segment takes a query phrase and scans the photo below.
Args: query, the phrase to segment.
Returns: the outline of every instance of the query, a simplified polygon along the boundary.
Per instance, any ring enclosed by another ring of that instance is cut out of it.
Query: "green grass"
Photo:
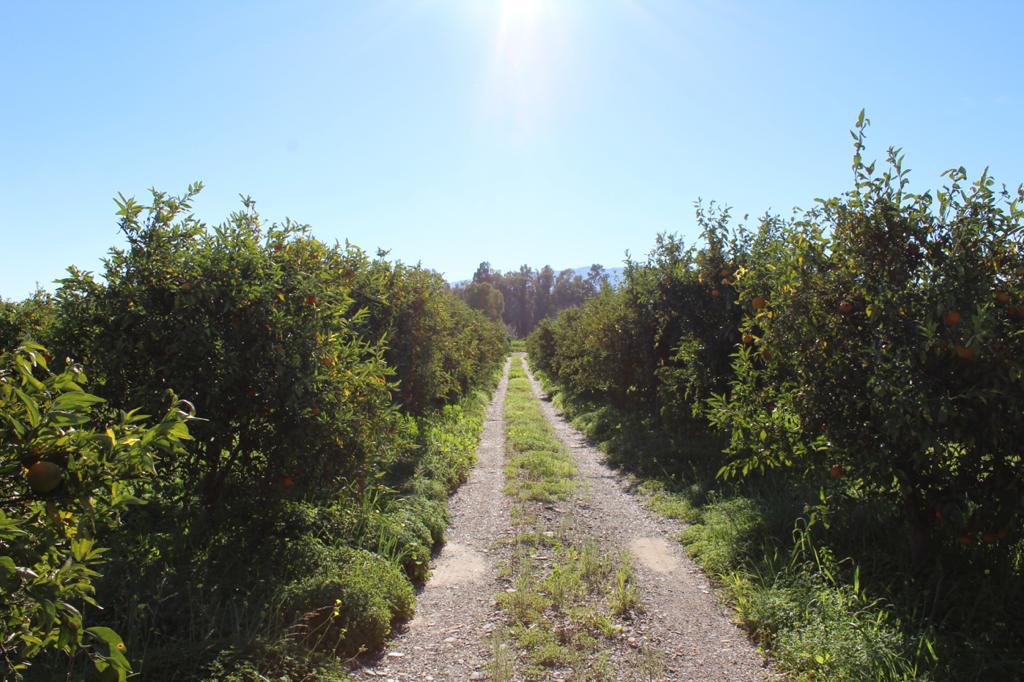
[[[499,569],[499,575],[511,579],[511,587],[497,596],[498,605],[504,612],[509,625],[492,639],[492,659],[488,669],[493,680],[550,679],[553,671],[560,670],[578,680],[607,681],[623,679],[612,667],[608,651],[616,646],[618,635],[625,629],[623,622],[642,609],[629,555],[609,555],[592,540],[578,537],[568,524],[552,525],[537,511],[546,503],[568,499],[578,490],[575,462],[547,422],[520,361],[512,361],[505,411],[508,456],[506,494],[515,501],[511,515],[518,531],[512,539],[511,559]],[[656,653],[646,650],[629,652],[635,671],[655,670]],[[654,676],[635,679],[659,679]]]
[[[614,581],[609,600],[609,606],[613,614],[620,616],[627,616],[631,614],[643,612],[644,608],[640,600],[639,593],[635,581],[635,575],[629,554],[624,554],[619,556],[619,561],[614,574]]]
[[[529,500],[546,502],[568,498],[577,487],[575,463],[571,455],[559,441],[543,415],[540,404],[534,396],[530,383],[520,362],[514,361],[511,368],[505,406],[506,431],[507,445],[510,456],[506,469],[507,482],[505,493],[519,500]]]
[[[692,501],[696,491],[692,491],[688,494],[674,492],[668,489],[663,481],[649,479],[643,481],[637,486],[637,490],[648,508],[664,517],[691,523],[698,521],[700,517],[700,510]]]

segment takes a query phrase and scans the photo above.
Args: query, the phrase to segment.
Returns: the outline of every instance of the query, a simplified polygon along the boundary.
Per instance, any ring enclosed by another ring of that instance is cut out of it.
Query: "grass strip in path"
[[[501,574],[510,584],[496,599],[505,616],[505,626],[492,637],[491,679],[502,681],[517,679],[632,680],[660,680],[663,670],[657,653],[626,636],[629,621],[643,610],[629,553],[609,551],[581,532],[571,512],[573,501],[581,493],[575,462],[546,420],[521,363],[521,356],[516,356],[511,369],[505,407],[508,460],[505,493],[514,501],[512,513],[517,533],[510,541],[510,552]]]

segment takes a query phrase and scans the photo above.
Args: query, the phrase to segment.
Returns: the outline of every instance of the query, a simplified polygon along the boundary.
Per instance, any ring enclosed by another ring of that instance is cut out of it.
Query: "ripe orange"
[[[965,533],[959,537],[959,541],[961,545],[968,546],[973,544],[973,536],[968,533]]]
[[[1012,305],[1006,307],[1007,314],[1013,319],[1024,319],[1024,306],[1018,305]]]
[[[315,306],[317,303],[317,299],[314,295],[310,295],[305,297],[304,302],[307,306]]]
[[[723,268],[719,273],[721,277],[726,277],[726,278],[730,276],[730,272],[727,268]]]
[[[190,292],[192,288],[192,286],[188,281],[184,282],[180,285],[180,290],[184,292]]]
[[[962,321],[962,317],[959,311],[955,310],[949,310],[945,315],[943,319],[945,325],[949,327],[953,327],[957,325]]]
[[[292,487],[294,484],[294,476],[286,475],[281,478],[282,487],[287,488],[285,489]]]
[[[997,543],[999,539],[997,533],[993,532],[985,532],[981,535],[983,543],[991,545]]]
[[[969,360],[973,358],[975,354],[975,348],[968,346],[956,345],[954,349],[958,358],[965,360]]]
[[[43,494],[51,492],[59,486],[63,477],[63,471],[61,467],[54,463],[46,461],[37,461],[29,468],[26,476],[30,487],[35,492],[39,494]]]
[[[766,299],[760,296],[752,298],[751,305],[756,309],[763,309],[766,305]]]
[[[851,315],[854,311],[854,305],[851,301],[845,300],[839,303],[838,308],[839,313],[845,316]]]
[[[834,478],[841,478],[843,475],[843,468],[840,464],[836,464],[831,467],[831,476]]]
[[[1010,301],[1010,296],[1008,292],[1004,291],[997,291],[995,294],[995,299],[997,303],[1001,305],[1007,305]]]
[[[753,336],[748,334],[744,334],[742,338],[742,340],[743,344],[747,345],[752,344],[754,340]]]
[[[712,297],[719,297],[721,294],[720,290],[716,288],[710,291]]]
[[[321,364],[326,367],[329,367],[334,365],[334,359],[330,357],[325,357],[321,360]]]

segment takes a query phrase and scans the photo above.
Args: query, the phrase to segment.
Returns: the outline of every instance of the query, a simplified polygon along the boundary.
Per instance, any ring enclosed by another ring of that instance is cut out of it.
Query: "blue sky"
[[[692,0],[461,0],[117,3],[7,2],[0,11],[0,233],[4,249],[0,297],[17,299],[60,276],[70,263],[93,271],[118,236],[112,198],[118,192],[144,198],[150,186],[177,193],[195,179],[207,184],[195,208],[212,225],[238,206],[238,193],[251,194],[264,217],[308,222],[322,240],[346,240],[442,271],[452,279],[465,279],[482,259],[501,269],[550,263],[556,267],[621,263],[625,250],[645,254],[659,230],[694,236],[692,201],[700,197],[732,205],[739,214],[789,210],[844,190],[850,185],[850,127],[863,106],[872,120],[868,153],[881,157],[889,144],[903,146],[918,189],[935,187],[944,168],[964,164],[973,175],[988,165],[998,179],[1014,186],[1024,179],[1022,2],[744,2]]]

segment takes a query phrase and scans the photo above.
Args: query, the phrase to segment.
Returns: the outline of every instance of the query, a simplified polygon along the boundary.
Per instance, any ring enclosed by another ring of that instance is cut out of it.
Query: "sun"
[[[490,110],[521,132],[529,132],[549,113],[554,103],[566,50],[566,23],[562,4],[556,0],[501,0],[494,51],[488,82],[488,101]]]
[[[497,48],[501,59],[534,60],[543,57],[539,52],[544,46],[545,34],[549,29],[555,6],[553,0],[502,0]]]
[[[501,7],[502,27],[506,27],[530,25],[540,20],[545,12],[550,10],[551,0],[502,0]]]

